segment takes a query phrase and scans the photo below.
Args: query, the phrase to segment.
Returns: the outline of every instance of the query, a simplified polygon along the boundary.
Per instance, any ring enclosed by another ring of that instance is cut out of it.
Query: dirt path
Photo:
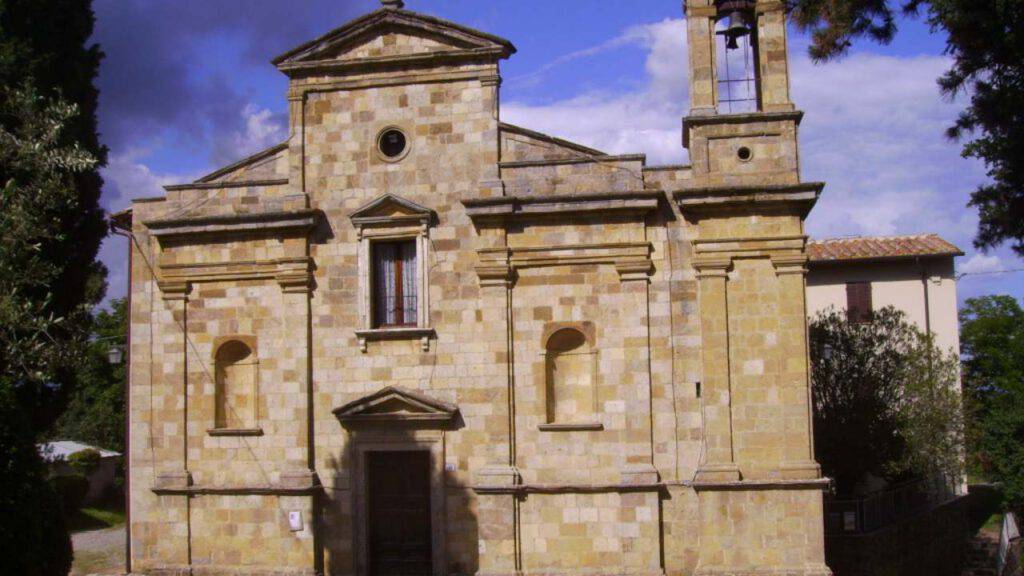
[[[123,574],[124,563],[125,527],[121,526],[113,528],[76,533],[72,535],[72,541],[74,552],[74,562],[72,567],[71,576],[85,576],[89,574]]]

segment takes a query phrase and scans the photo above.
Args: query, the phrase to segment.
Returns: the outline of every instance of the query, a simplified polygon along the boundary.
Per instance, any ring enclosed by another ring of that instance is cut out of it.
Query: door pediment
[[[387,387],[377,392],[336,408],[333,412],[344,427],[362,424],[378,424],[432,427],[438,427],[449,424],[455,420],[459,409],[456,405],[433,398],[425,394],[398,387]]]

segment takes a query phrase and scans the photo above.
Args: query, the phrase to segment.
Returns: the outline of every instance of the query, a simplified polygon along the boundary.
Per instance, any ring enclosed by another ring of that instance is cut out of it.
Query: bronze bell
[[[757,3],[751,0],[717,0],[715,4],[719,14],[726,14],[728,19],[728,25],[725,30],[716,33],[726,37],[726,48],[731,50],[739,47],[737,41],[740,37],[751,35],[751,20],[750,16]]]

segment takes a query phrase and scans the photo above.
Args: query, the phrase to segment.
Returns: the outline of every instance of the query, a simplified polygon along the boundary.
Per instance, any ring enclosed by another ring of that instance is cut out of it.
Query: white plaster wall
[[[952,256],[919,261],[914,259],[886,262],[864,262],[812,263],[807,279],[807,301],[808,313],[811,317],[833,305],[838,310],[846,310],[846,284],[850,282],[872,282],[872,305],[875,310],[891,305],[907,314],[909,318],[923,330],[930,329],[936,336],[937,343],[941,348],[959,350],[959,337],[956,285]]]

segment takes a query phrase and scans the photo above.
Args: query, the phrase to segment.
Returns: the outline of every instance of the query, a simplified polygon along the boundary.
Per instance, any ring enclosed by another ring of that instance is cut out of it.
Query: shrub
[[[50,482],[58,495],[62,504],[65,515],[69,516],[79,509],[82,505],[89,489],[89,481],[85,476],[79,473],[56,475],[50,478]]]
[[[93,473],[99,466],[102,458],[99,452],[94,449],[87,449],[72,454],[68,457],[67,462],[70,468],[77,473],[87,477]]]

